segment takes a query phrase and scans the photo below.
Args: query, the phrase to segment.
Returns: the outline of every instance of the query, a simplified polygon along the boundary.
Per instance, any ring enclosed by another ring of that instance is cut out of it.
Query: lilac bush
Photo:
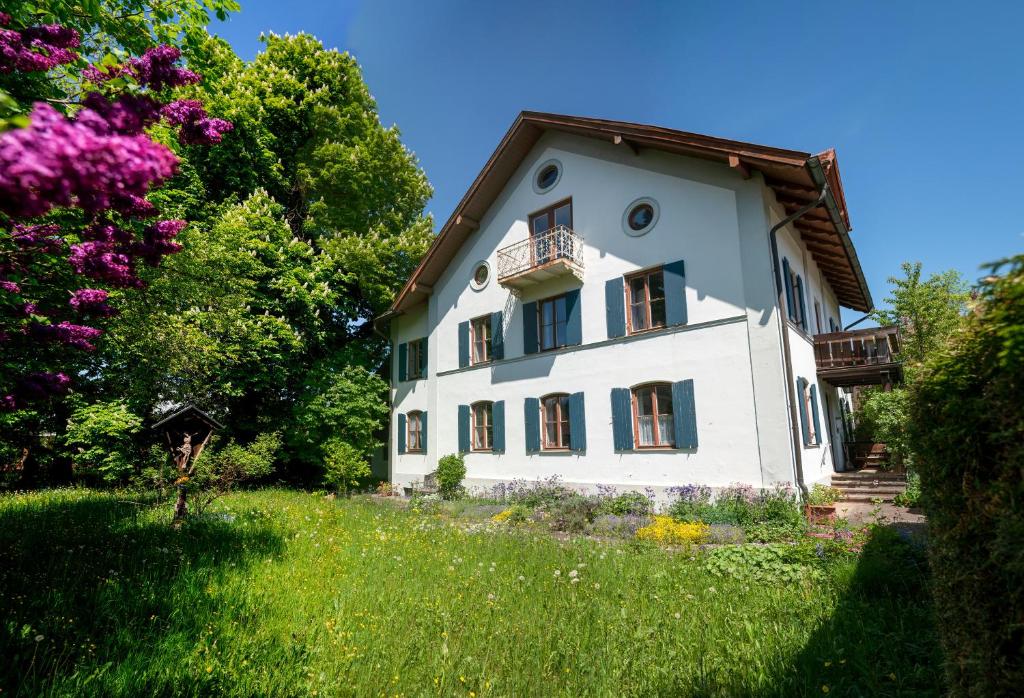
[[[164,257],[182,249],[175,240],[187,223],[180,220],[158,220],[158,210],[146,197],[176,173],[179,161],[172,149],[152,139],[145,130],[161,120],[178,129],[178,142],[184,146],[216,144],[233,128],[230,122],[210,117],[198,100],[171,100],[169,91],[201,81],[199,74],[178,65],[182,52],[173,46],[158,46],[119,65],[90,66],[80,73],[83,98],[64,112],[44,100],[33,103],[27,125],[0,133],[0,348],[6,360],[0,364],[0,409],[21,409],[32,401],[66,394],[71,378],[51,365],[69,362],[61,348],[91,351],[103,330],[78,322],[87,317],[91,323],[115,315],[108,289],[138,289],[146,285],[137,273],[139,263],[157,267]],[[80,38],[76,31],[54,24],[12,29],[10,16],[0,12],[0,73],[44,71],[76,61]],[[76,276],[92,280],[87,288]]]

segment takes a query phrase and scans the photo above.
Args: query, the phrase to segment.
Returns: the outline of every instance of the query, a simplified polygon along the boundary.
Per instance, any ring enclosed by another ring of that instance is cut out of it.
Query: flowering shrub
[[[529,510],[521,505],[514,505],[507,508],[491,517],[493,522],[502,523],[520,524],[527,521]]]
[[[709,525],[699,522],[677,522],[671,516],[661,515],[655,515],[653,523],[636,531],[637,539],[663,544],[680,545],[701,543],[707,540],[709,532]]]
[[[636,536],[637,531],[649,525],[652,519],[647,515],[626,514],[622,515],[610,514],[603,514],[594,520],[591,529],[592,533],[598,536],[632,538]]]
[[[815,506],[826,506],[831,505],[838,501],[842,496],[842,492],[837,488],[825,485],[821,483],[816,483],[808,493],[807,504]]]
[[[709,488],[695,485],[673,488],[668,492],[676,498],[669,507],[670,516],[680,521],[702,521],[706,523],[720,523],[738,525],[745,528],[754,524],[769,522],[786,522],[798,524],[802,519],[795,492],[788,484],[781,484],[769,489],[759,490],[745,484],[735,484],[721,490],[713,500]]]
[[[177,128],[181,145],[214,145],[233,127],[229,122],[209,117],[196,100],[172,101],[169,91],[201,81],[197,73],[177,65],[181,50],[164,44],[120,64],[86,67],[75,83],[83,98],[60,111],[47,101],[36,101],[24,115],[0,121],[0,349],[7,360],[0,367],[0,409],[17,410],[36,400],[64,394],[70,386],[69,372],[58,370],[71,360],[65,350],[92,351],[102,331],[92,325],[115,314],[107,288],[82,287],[81,276],[92,285],[124,290],[145,286],[138,274],[138,263],[158,267],[163,257],[182,249],[174,240],[187,223],[179,220],[147,221],[159,213],[146,196],[176,173],[179,160],[171,148],[152,139],[145,131],[162,119]],[[0,74],[42,72],[78,60],[79,32],[54,24],[11,29],[11,16],[0,12]]]
[[[602,499],[601,509],[606,513],[622,516],[627,515],[645,515],[651,513],[652,507],[651,499],[647,496],[638,492],[628,492],[621,494],[615,495]]]

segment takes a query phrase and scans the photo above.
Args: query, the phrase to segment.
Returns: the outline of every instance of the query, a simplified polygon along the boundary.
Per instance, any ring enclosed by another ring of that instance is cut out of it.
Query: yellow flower
[[[897,677],[895,673],[893,672],[889,674],[889,678],[894,681],[898,678]]]
[[[701,522],[685,523],[677,522],[669,516],[663,515],[655,515],[653,523],[636,531],[636,537],[641,540],[647,540],[662,544],[678,544],[699,543],[705,541],[710,530],[708,525]]]
[[[830,692],[830,687],[827,685],[822,685],[821,689],[823,693],[827,694],[828,693]]]

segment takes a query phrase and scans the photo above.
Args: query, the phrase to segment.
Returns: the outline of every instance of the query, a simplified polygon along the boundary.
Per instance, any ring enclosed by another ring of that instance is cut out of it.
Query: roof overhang
[[[831,150],[815,155],[635,123],[535,112],[521,112],[436,237],[422,260],[396,298],[388,312],[376,319],[375,327],[425,300],[466,239],[479,227],[479,223],[533,147],[547,130],[595,138],[626,147],[635,152],[648,148],[727,164],[748,179],[753,171],[759,171],[779,202],[789,213],[816,199],[827,180],[829,188],[824,207],[811,210],[794,224],[842,305],[865,313],[874,306],[849,234],[851,227],[835,153]]]

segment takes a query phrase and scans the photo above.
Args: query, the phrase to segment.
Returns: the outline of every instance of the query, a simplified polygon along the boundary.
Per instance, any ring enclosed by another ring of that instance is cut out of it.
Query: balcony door
[[[553,232],[559,226],[572,230],[572,203],[570,198],[530,215],[529,220],[531,238],[533,242],[531,246],[532,265],[536,266],[561,257],[572,257],[572,241],[570,235]]]

